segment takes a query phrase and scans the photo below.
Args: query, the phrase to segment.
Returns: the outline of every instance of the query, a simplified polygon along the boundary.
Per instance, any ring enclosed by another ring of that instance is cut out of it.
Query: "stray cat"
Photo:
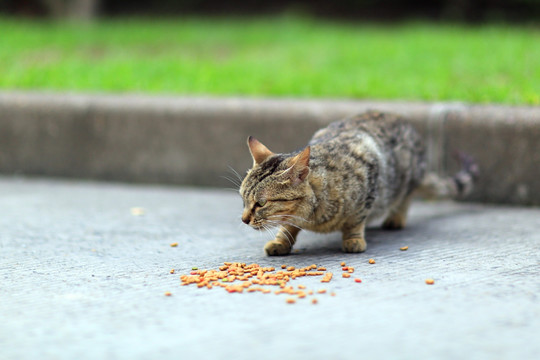
[[[419,192],[429,196],[459,197],[470,192],[478,171],[475,163],[467,156],[461,155],[462,170],[453,177],[444,179],[432,174],[426,174],[425,149],[419,136],[412,126],[396,115],[371,111],[360,115],[335,122],[316,132],[306,148],[301,151],[288,154],[275,154],[253,137],[248,137],[248,144],[253,160],[253,167],[249,170],[240,187],[240,192],[244,205],[242,221],[257,230],[280,226],[276,238],[265,245],[264,249],[268,255],[285,255],[290,253],[300,229],[322,232],[342,231],[342,251],[355,253],[366,251],[364,231],[366,224],[375,219],[384,217],[383,229],[400,229],[405,226],[407,213],[413,194]]]

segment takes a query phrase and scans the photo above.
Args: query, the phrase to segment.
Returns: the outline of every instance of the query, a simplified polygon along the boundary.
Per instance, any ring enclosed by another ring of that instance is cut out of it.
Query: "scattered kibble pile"
[[[236,263],[232,262],[226,262],[216,270],[200,270],[194,267],[190,274],[180,276],[181,285],[195,285],[200,288],[206,288],[211,289],[215,287],[221,287],[230,293],[256,292],[271,293],[272,291],[268,286],[275,286],[279,288],[273,292],[276,294],[286,294],[301,299],[315,294],[314,290],[307,290],[305,285],[300,284],[295,287],[289,284],[291,280],[309,276],[321,277],[321,283],[329,283],[332,279],[333,273],[327,271],[325,267],[319,266],[315,264],[301,268],[296,268],[293,266],[282,265],[280,270],[276,270],[275,267],[263,267],[257,264]],[[354,268],[345,266],[343,262],[343,277],[350,277],[350,274],[354,272]],[[288,297],[286,303],[296,303],[295,298]],[[326,293],[326,289],[320,289],[316,291],[320,295]],[[311,304],[317,304],[318,300],[313,298]],[[335,292],[330,295],[334,296]]]
[[[291,304],[296,303],[296,299],[302,299],[315,294],[324,294],[328,291],[323,288],[316,290],[307,290],[305,285],[299,284],[295,287],[289,284],[291,280],[305,277],[321,277],[320,283],[329,283],[333,277],[333,273],[328,271],[325,267],[314,264],[301,268],[281,264],[281,271],[273,267],[263,267],[258,264],[250,264],[235,262],[225,262],[216,270],[206,270],[193,267],[189,275],[180,275],[181,285],[195,285],[199,288],[211,289],[215,287],[224,288],[228,293],[261,292],[267,294],[273,292],[269,287],[275,286],[279,288],[273,291],[276,295],[283,294],[296,297],[288,297],[285,302]],[[350,278],[355,271],[353,266],[347,266],[345,262],[341,262],[342,278]],[[426,279],[426,284],[430,285],[434,284],[433,279]],[[313,297],[310,303],[317,304],[318,300]],[[361,279],[356,277],[353,282],[362,283]],[[369,264],[375,264],[375,259],[369,259]],[[171,296],[171,292],[166,292],[165,296]],[[401,247],[402,252],[409,247]],[[170,273],[174,274],[175,270],[171,268]],[[176,242],[170,245],[176,247]],[[330,296],[336,296],[333,291]]]

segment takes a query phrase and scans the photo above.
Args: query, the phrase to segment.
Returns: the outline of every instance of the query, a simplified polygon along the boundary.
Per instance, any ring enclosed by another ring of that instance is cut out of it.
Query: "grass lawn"
[[[306,97],[428,100],[433,101],[463,101],[481,103],[540,104],[540,28],[497,25],[474,27],[462,25],[439,25],[422,22],[407,23],[390,26],[329,22],[292,17],[272,17],[255,19],[218,19],[190,18],[173,20],[129,19],[105,20],[89,25],[64,24],[0,18],[0,89],[29,89],[89,92],[139,92],[169,94],[192,94]]]

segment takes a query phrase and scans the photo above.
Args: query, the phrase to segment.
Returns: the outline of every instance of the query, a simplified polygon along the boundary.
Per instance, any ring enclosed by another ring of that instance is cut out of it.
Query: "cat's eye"
[[[264,207],[266,205],[267,201],[268,200],[262,199],[258,201],[256,205],[259,207]]]

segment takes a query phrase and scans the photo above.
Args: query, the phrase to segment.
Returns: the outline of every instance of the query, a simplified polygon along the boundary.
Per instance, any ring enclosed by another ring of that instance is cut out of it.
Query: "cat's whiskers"
[[[229,169],[233,176],[233,177],[225,175],[220,176],[220,177],[225,179],[232,183],[235,186],[234,191],[238,191],[240,187],[243,180],[242,178],[236,170],[230,166],[228,166]]]
[[[235,175],[239,182],[240,184],[243,180],[243,179],[240,175],[234,168],[229,165],[228,166],[229,170]]]
[[[238,191],[241,185],[241,181],[240,183],[238,180],[225,175],[220,176],[220,177],[227,180],[232,183],[235,187],[234,190],[237,191]]]
[[[295,244],[293,242],[294,238],[294,237],[287,228],[283,226],[285,224],[278,221],[268,220],[267,221],[271,224],[277,226],[286,237],[286,239],[291,247]],[[294,226],[297,227],[295,225],[291,224],[288,225]]]
[[[264,224],[261,224],[262,228],[272,237],[270,238],[274,238],[276,234],[275,233],[274,229],[266,224],[262,223]]]

